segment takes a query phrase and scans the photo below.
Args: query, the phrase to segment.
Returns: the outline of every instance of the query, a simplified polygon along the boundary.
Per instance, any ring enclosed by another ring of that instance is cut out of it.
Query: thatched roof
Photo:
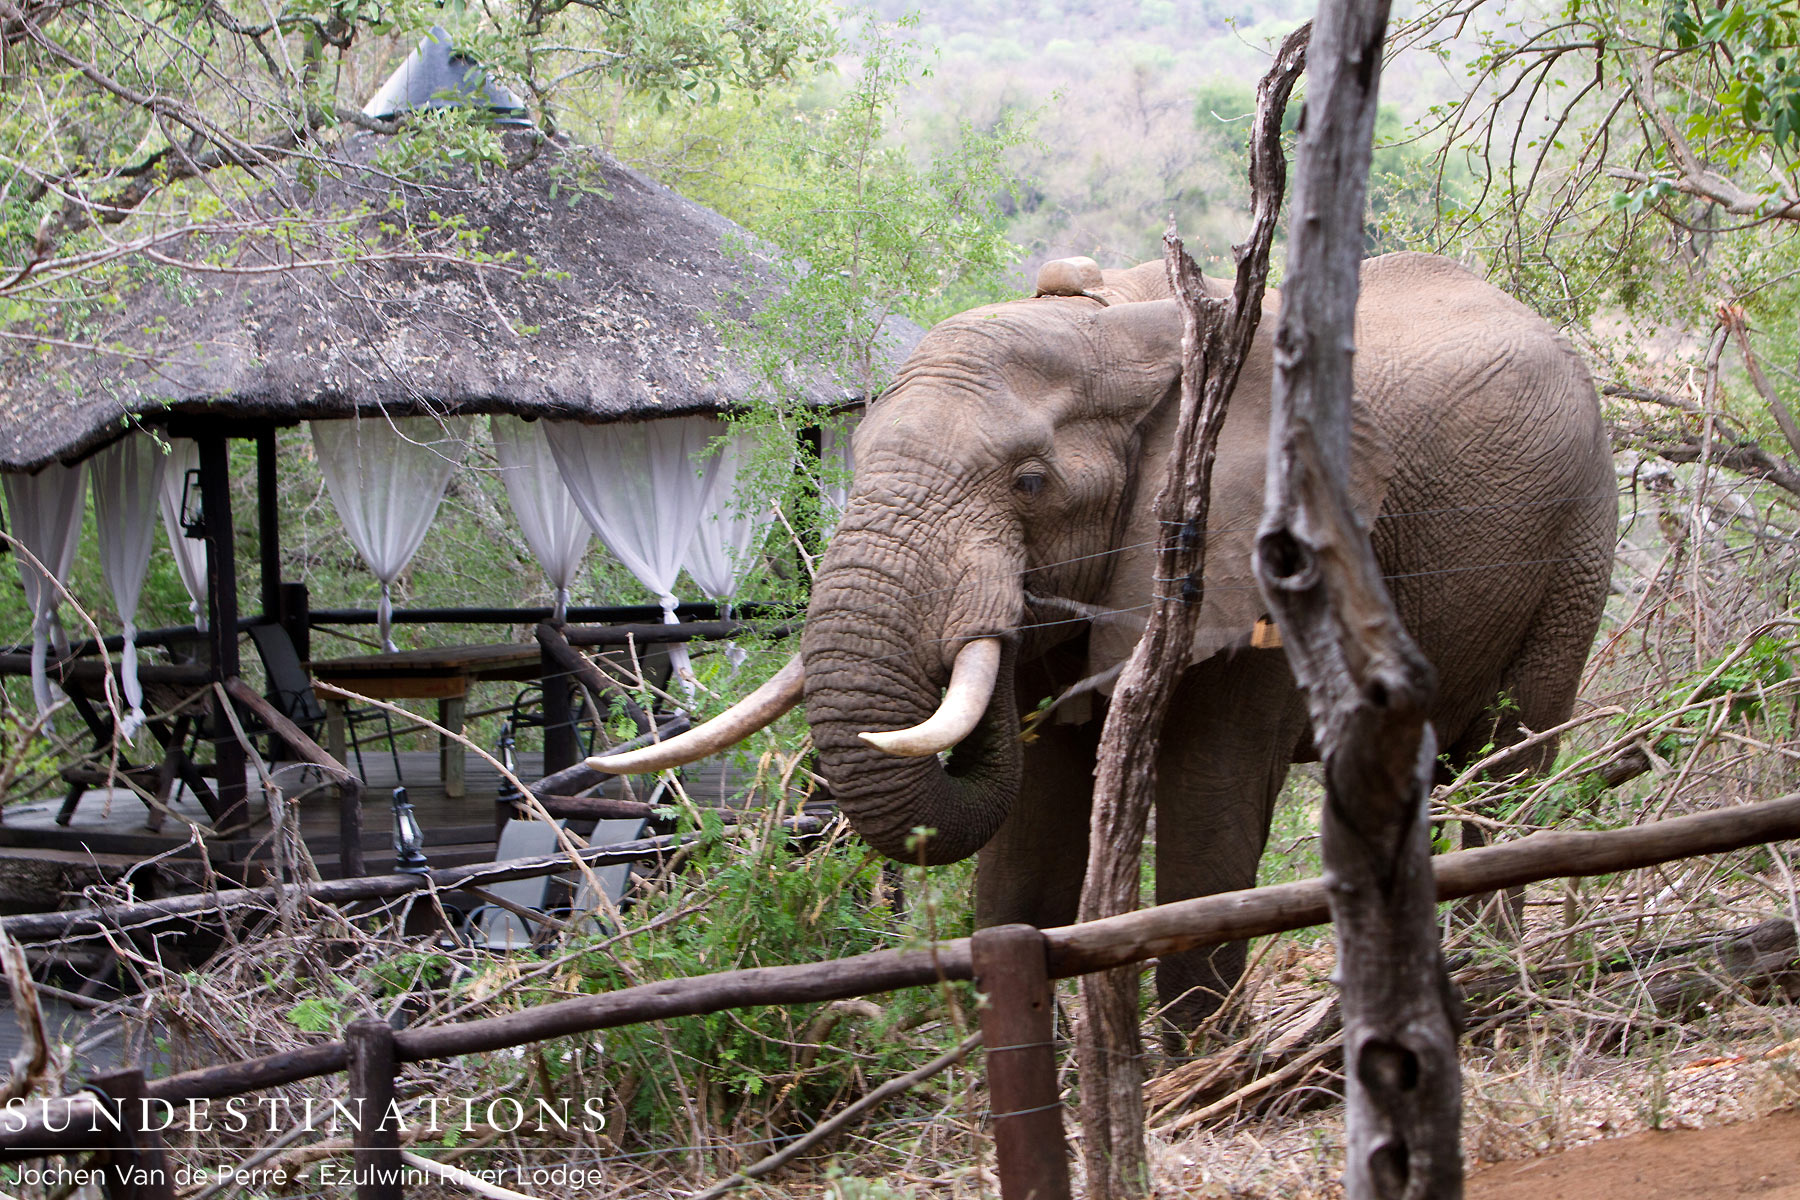
[[[721,344],[712,321],[743,316],[733,292],[754,281],[739,264],[752,241],[743,229],[593,150],[548,142],[518,170],[458,168],[439,180],[401,186],[379,163],[393,140],[358,133],[333,152],[343,169],[278,186],[279,199],[318,217],[355,212],[362,256],[324,266],[263,270],[318,255],[266,237],[216,251],[220,270],[174,271],[146,262],[145,280],[117,306],[89,317],[82,338],[124,353],[8,348],[0,357],[0,470],[19,471],[81,456],[123,432],[129,414],[207,414],[228,423],[339,417],[358,412],[498,412],[599,422],[720,411],[753,395],[752,376]],[[443,258],[383,258],[368,252],[397,244],[382,224],[410,229]],[[815,377],[800,382],[806,400],[824,407],[852,399],[841,382]],[[451,259],[472,246],[450,246],[447,221],[474,231],[473,251],[498,260],[484,268]],[[903,354],[920,333],[908,324],[897,335],[894,353]],[[507,134],[510,149],[523,156],[534,134]],[[192,262],[205,246],[165,247]]]

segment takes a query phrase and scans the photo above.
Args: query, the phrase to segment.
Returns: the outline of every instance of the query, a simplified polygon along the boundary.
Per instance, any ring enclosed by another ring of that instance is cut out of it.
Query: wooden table
[[[469,685],[476,681],[537,679],[543,676],[542,652],[538,644],[517,644],[445,646],[314,661],[307,665],[314,679],[374,699],[437,699],[439,725],[455,734],[462,734]],[[459,741],[440,735],[440,762],[446,796],[459,797],[465,793],[465,749]],[[343,762],[346,743],[345,701],[327,693],[321,696],[327,719],[327,750]]]

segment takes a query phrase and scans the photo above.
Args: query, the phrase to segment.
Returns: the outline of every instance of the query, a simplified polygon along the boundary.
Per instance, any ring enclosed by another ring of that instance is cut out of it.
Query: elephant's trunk
[[[1011,636],[1006,638],[991,701],[974,731],[956,746],[945,765],[936,756],[896,757],[860,739],[862,731],[907,728],[923,722],[937,710],[948,670],[941,660],[938,630],[925,633],[873,622],[868,609],[877,602],[866,579],[843,579],[858,572],[825,572],[817,580],[803,642],[807,711],[821,771],[841,809],[867,843],[896,860],[934,865],[957,861],[976,852],[999,829],[1019,788],[1021,764]],[[978,632],[1007,633],[1009,621]],[[920,827],[934,831],[921,844],[914,836]]]

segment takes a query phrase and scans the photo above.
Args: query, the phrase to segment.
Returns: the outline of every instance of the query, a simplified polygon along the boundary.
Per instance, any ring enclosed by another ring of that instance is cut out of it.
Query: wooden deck
[[[61,793],[5,809],[0,816],[0,867],[20,885],[4,889],[0,905],[16,912],[32,909],[28,894],[44,892],[37,909],[54,909],[73,878],[121,871],[136,861],[163,854],[198,865],[187,822],[205,824],[207,817],[191,793],[179,787],[160,830],[149,829],[147,806],[127,789],[93,788],[83,797],[68,827],[55,824]],[[393,864],[389,799],[394,786],[403,782],[426,837],[425,853],[433,867],[492,860],[495,851],[496,801],[501,782],[497,771],[484,760],[472,756],[466,766],[466,794],[455,798],[445,793],[437,751],[401,752],[397,779],[393,757],[384,752],[366,754],[365,869],[381,873]],[[317,771],[285,763],[276,769],[275,781],[300,805],[302,835],[323,876],[337,875],[340,843],[336,789],[320,786]],[[247,834],[206,838],[206,857],[221,874],[260,883],[271,842],[266,796],[254,775],[249,790],[252,824]],[[741,806],[749,777],[722,759],[685,767],[681,783],[697,804]],[[519,755],[518,775],[529,782],[542,776],[542,754],[529,752]],[[614,780],[598,794],[624,797],[624,781]],[[646,800],[651,797],[633,792],[631,798]],[[41,874],[43,883],[27,882]]]

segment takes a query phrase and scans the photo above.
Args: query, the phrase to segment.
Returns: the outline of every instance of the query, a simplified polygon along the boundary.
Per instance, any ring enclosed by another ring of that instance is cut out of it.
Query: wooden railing
[[[500,1049],[642,1022],[758,1005],[821,1002],[974,978],[989,998],[981,1016],[1003,1196],[1055,1200],[1068,1195],[1067,1159],[1057,1093],[1049,982],[1142,961],[1164,954],[1317,925],[1327,921],[1326,884],[1313,879],[1177,902],[1095,922],[1044,930],[1011,925],[980,931],[974,937],[823,962],[740,970],[641,985],[471,1021],[396,1031],[383,1022],[359,1022],[339,1041],[150,1080],[128,1071],[99,1080],[104,1095],[86,1092],[0,1111],[0,1162],[106,1144],[117,1176],[120,1161],[160,1162],[164,1151],[156,1133],[120,1128],[125,1099],[136,1096],[172,1102],[216,1099],[348,1070],[350,1101],[364,1100],[363,1112],[383,1112],[399,1065]],[[1549,879],[1609,873],[1800,836],[1800,794],[1605,832],[1542,832],[1509,843],[1443,855],[1434,861],[1437,899],[1446,901]],[[359,1190],[359,1200],[396,1200],[402,1167],[398,1144],[372,1130],[357,1133],[357,1165],[378,1182]],[[307,894],[326,899],[345,886],[379,884],[386,895],[426,888],[453,874],[442,870],[432,877],[393,876],[310,885]],[[116,923],[116,909],[54,915],[65,929]],[[6,918],[6,929],[43,935],[43,917]],[[223,893],[184,913],[171,912],[164,901],[157,919],[194,915],[221,900]],[[566,857],[552,856],[533,870],[566,869]]]

